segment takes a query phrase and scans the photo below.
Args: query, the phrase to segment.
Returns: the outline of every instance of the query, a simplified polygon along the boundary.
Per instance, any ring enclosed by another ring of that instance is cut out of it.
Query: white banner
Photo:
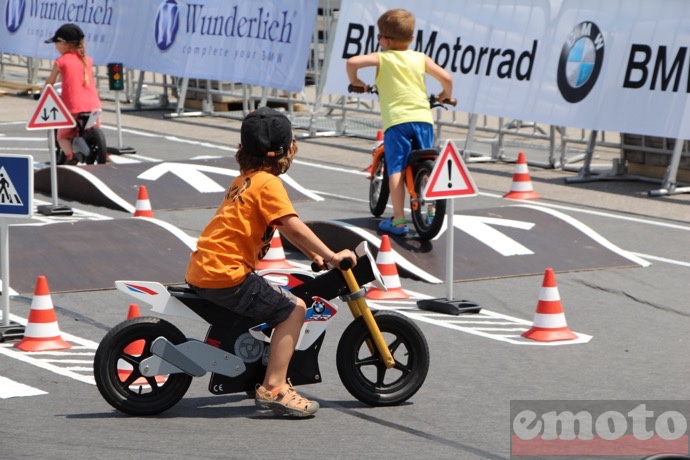
[[[63,23],[70,22],[78,24],[85,31],[88,53],[98,65],[121,61],[126,67],[182,77],[238,82],[300,92],[303,87],[318,4],[318,0],[198,0],[193,3],[180,0],[0,0],[0,12],[3,16],[3,23],[0,27],[0,52],[40,58],[57,58],[54,45],[42,43]]]
[[[456,110],[545,123],[554,125],[690,139],[690,108],[688,102],[690,91],[690,2],[683,0],[620,0],[616,1],[586,0],[435,0],[431,9],[428,3],[415,0],[343,0],[326,75],[325,94],[346,94],[348,82],[344,63],[349,56],[373,52],[378,46],[376,20],[385,11],[392,8],[404,8],[414,13],[417,19],[415,38],[410,47],[431,56],[453,76],[455,96],[459,102]],[[363,81],[374,84],[374,70],[366,69],[359,73]],[[427,79],[429,92],[439,93],[441,87],[432,79]]]

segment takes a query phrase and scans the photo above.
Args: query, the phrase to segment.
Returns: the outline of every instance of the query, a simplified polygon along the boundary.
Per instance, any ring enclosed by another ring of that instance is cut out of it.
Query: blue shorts
[[[384,150],[388,175],[390,175],[401,172],[406,167],[410,152],[413,150],[429,148],[433,147],[433,141],[434,133],[432,124],[423,122],[409,122],[392,126],[387,129],[384,134]]]
[[[229,288],[202,288],[189,285],[199,296],[211,302],[227,309],[238,315],[254,319],[259,323],[266,322],[270,327],[274,327],[287,319],[297,305],[297,298],[291,293],[271,284],[264,278],[252,272],[247,277],[240,285]]]

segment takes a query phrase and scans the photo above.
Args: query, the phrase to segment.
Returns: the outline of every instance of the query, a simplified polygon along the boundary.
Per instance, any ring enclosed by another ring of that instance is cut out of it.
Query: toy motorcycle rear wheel
[[[418,326],[412,321],[398,313],[390,311],[378,311],[374,315],[379,328],[395,361],[395,366],[388,370],[373,343],[369,330],[361,317],[352,322],[345,330],[338,344],[336,364],[341,381],[349,392],[358,400],[372,406],[390,406],[399,404],[409,399],[420,389],[425,380],[429,366],[429,350],[427,341]],[[374,349],[373,354],[369,348],[369,343]]]
[[[111,406],[120,411],[135,416],[141,416],[158,414],[174,406],[184,395],[190,386],[192,378],[189,374],[181,373],[144,377],[139,370],[139,363],[152,355],[150,348],[153,341],[159,337],[164,337],[173,344],[179,344],[185,341],[186,337],[177,327],[162,319],[154,317],[135,317],[117,325],[107,333],[98,346],[94,359],[94,375],[97,387],[102,396]]]

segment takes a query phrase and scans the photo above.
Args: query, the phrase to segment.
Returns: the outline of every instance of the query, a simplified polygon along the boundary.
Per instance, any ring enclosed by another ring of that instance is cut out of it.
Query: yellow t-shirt
[[[426,64],[426,54],[411,50],[400,51],[388,50],[379,53],[379,64],[376,78],[382,117],[383,130],[402,123],[413,122],[420,122],[433,123],[433,117],[429,102],[425,84]]]
[[[297,214],[280,179],[264,170],[237,177],[230,186],[222,203],[199,237],[196,250],[191,253],[186,275],[186,281],[195,286],[205,288],[223,288],[236,286],[241,283],[250,272],[254,271],[258,261],[268,250],[276,226],[274,221],[289,215]]]

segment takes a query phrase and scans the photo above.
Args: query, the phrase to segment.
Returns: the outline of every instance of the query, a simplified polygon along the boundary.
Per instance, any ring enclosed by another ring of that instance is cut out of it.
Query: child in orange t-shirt
[[[56,59],[50,75],[46,81],[46,85],[54,85],[59,76],[62,82],[61,93],[61,98],[67,108],[75,119],[79,113],[101,109],[101,103],[95,81],[92,58],[86,55],[86,48],[83,32],[79,26],[69,23],[61,26],[50,39],[46,40],[45,43],[54,43],[61,56]],[[57,141],[65,156],[64,161],[59,162],[73,165],[80,161],[72,150],[72,139],[78,136],[78,128],[58,128]]]
[[[263,383],[257,386],[255,404],[260,407],[271,409],[280,414],[301,417],[312,416],[319,407],[318,403],[302,397],[295,391],[287,378],[287,371],[305,318],[306,306],[304,301],[289,292],[273,286],[264,278],[254,273],[258,260],[268,252],[275,229],[280,225],[280,233],[322,268],[327,262],[337,267],[344,258],[356,263],[356,256],[348,249],[336,252],[328,248],[298,216],[278,175],[287,172],[297,151],[297,144],[293,137],[291,124],[286,116],[270,108],[262,107],[246,116],[241,127],[241,142],[236,157],[241,173],[231,184],[222,203],[199,237],[196,250],[191,254],[185,277],[188,284],[198,295],[235,313],[267,324],[273,328],[268,363]]]

